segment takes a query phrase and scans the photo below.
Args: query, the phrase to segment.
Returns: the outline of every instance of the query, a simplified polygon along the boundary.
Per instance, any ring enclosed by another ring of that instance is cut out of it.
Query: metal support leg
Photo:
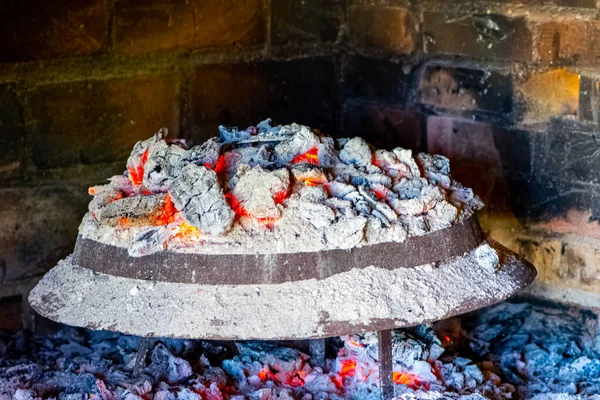
[[[384,330],[378,332],[379,373],[380,387],[380,396],[382,400],[391,400],[394,396],[394,385],[392,376],[393,372],[392,347],[392,330]]]
[[[135,362],[133,370],[133,376],[139,376],[145,367],[146,365],[146,359],[151,343],[152,339],[146,337],[142,337],[140,342],[136,356]]]
[[[309,341],[309,351],[311,359],[311,363],[313,367],[319,367],[324,369],[325,365],[325,339],[313,339]]]

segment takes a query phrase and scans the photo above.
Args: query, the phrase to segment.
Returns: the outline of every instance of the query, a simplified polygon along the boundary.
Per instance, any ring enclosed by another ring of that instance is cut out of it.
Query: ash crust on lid
[[[165,250],[180,252],[255,254],[352,248],[379,243],[404,241],[408,237],[422,235],[449,227],[481,208],[483,204],[473,192],[452,179],[448,158],[422,153],[414,156],[410,150],[399,148],[390,150],[374,149],[362,138],[334,139],[302,125],[273,126],[269,119],[244,130],[220,127],[218,136],[190,149],[183,140],[166,141],[167,132],[164,128],[152,137],[136,144],[127,162],[127,169],[123,175],[112,177],[108,184],[89,188],[93,198],[80,228],[83,237],[128,249],[131,256],[141,256]],[[137,203],[141,207],[131,210]]]

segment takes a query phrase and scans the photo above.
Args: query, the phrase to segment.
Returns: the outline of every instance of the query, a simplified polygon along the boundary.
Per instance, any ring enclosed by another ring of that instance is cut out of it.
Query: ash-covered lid
[[[108,184],[89,188],[93,198],[80,229],[81,237],[128,249],[129,256],[141,256],[163,251],[215,254],[263,254],[345,249],[386,242],[403,242],[408,238],[450,227],[470,216],[484,205],[473,192],[451,179],[449,160],[443,156],[421,153],[414,156],[410,150],[399,148],[385,150],[372,148],[362,138],[334,139],[302,125],[273,126],[269,119],[244,130],[220,127],[219,136],[191,148],[181,140],[168,141],[164,129],[148,139],[135,144],[123,175],[111,177]]]

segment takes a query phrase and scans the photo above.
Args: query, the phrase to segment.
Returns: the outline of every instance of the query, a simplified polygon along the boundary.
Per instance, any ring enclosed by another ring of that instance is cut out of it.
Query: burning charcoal
[[[137,142],[132,151],[127,161],[127,169],[130,179],[134,184],[139,185],[141,184],[144,176],[144,168],[150,152],[155,144],[164,139],[168,134],[168,130],[164,127],[152,137],[146,140]]]
[[[129,179],[124,176],[115,176],[109,179],[110,183],[89,188],[89,193],[94,196],[88,206],[89,212],[96,213],[102,208],[114,201],[122,198],[125,193],[129,194],[133,193],[133,185]]]
[[[397,193],[400,199],[412,199],[420,197],[423,189],[428,185],[426,180],[424,178],[410,179],[403,178],[397,183],[393,187],[394,192]]]
[[[454,206],[458,208],[462,208],[466,206],[475,211],[483,208],[484,204],[478,196],[474,194],[471,188],[467,188],[454,180],[450,189],[451,191],[449,200]]]
[[[234,219],[234,214],[227,202],[222,190],[219,186],[215,172],[204,167],[193,164],[188,164],[182,170],[179,176],[173,180],[169,193],[177,209],[181,211],[183,216],[188,223],[198,228],[204,233],[211,235],[219,235],[229,231]]]
[[[103,208],[98,215],[99,222],[105,225],[114,227],[117,226],[137,226],[154,225],[154,222],[160,213],[164,205],[166,194],[154,194],[156,195],[137,196],[129,197],[114,201]]]
[[[217,138],[212,138],[200,145],[198,145],[191,148],[184,153],[181,159],[180,168],[182,168],[185,164],[190,163],[198,165],[209,165],[212,169],[216,165],[219,157],[220,146],[216,139]]]
[[[164,191],[168,189],[169,180],[175,177],[178,173],[181,166],[182,157],[186,151],[177,145],[169,145],[163,140],[155,144],[149,153],[148,158],[144,166],[144,176],[142,182],[145,188],[154,192],[159,191]]]
[[[371,150],[367,143],[363,139],[359,137],[355,137],[347,141],[342,148],[339,154],[340,159],[347,164],[351,165],[360,166],[364,167],[372,164],[372,155]]]
[[[424,177],[428,179],[430,183],[435,184],[444,188],[450,188],[451,184],[451,180],[449,176],[450,172],[450,166],[449,161],[446,157],[439,155],[432,155],[424,153],[419,153],[417,156],[417,161],[424,172]]]
[[[392,150],[398,161],[398,162],[402,163],[407,166],[410,172],[409,179],[416,179],[421,177],[421,173],[418,165],[414,158],[411,150],[407,149],[399,148],[399,147]]]
[[[301,182],[305,185],[311,186],[315,186],[322,185],[328,183],[329,179],[323,169],[309,165],[304,164],[292,166],[291,173],[295,182]]]
[[[285,199],[288,195],[290,184],[290,179],[288,170],[283,168],[273,171],[269,171],[265,170],[259,166],[243,169],[238,173],[239,179],[232,191],[233,196],[247,215],[257,219],[266,219],[270,220],[280,218],[281,212],[278,206],[279,199]]]
[[[274,152],[279,163],[282,165],[290,164],[298,156],[304,155],[313,149],[318,148],[320,141],[318,137],[306,126],[295,124],[285,126],[281,127],[279,134],[283,136],[289,136],[287,138],[276,145],[274,149]]]
[[[173,356],[164,344],[158,343],[154,348],[151,355],[151,364],[147,367],[147,371],[154,375],[157,379],[161,378],[165,378],[168,382],[172,384],[180,382],[191,376],[192,370],[189,362],[183,359]]]

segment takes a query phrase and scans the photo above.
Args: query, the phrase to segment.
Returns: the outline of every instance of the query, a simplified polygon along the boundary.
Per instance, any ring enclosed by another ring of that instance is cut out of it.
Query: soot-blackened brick
[[[350,8],[349,13],[349,22],[350,38],[354,45],[369,50],[380,50],[388,53],[409,54],[414,51],[417,43],[417,21],[407,9],[400,7],[368,6],[355,6]]]
[[[394,102],[403,99],[408,84],[407,79],[402,70],[402,65],[389,61],[363,57],[359,56],[353,56],[345,59],[344,65],[343,92],[346,97],[357,97],[376,98],[383,99]]]
[[[414,111],[395,106],[383,104],[364,103],[360,101],[350,101],[345,106],[343,116],[343,129],[339,136],[346,137],[361,136],[369,143],[378,148],[392,149],[396,147],[403,147],[417,152],[424,151],[425,135],[425,121],[423,116]]]
[[[435,12],[424,12],[424,34],[425,48],[428,53],[458,55],[482,58],[510,59],[526,61],[532,59],[532,37],[524,18],[511,18],[496,14],[478,14],[467,16],[461,16]]]
[[[16,163],[19,161],[19,157],[21,146],[22,131],[21,122],[21,112],[14,90],[8,85],[0,85],[0,175],[2,170],[13,169],[17,167]]]
[[[512,110],[512,98],[513,94],[511,76],[492,71],[485,71],[461,68],[451,68],[436,66],[430,66],[425,71],[420,81],[419,88],[419,98],[421,103],[449,109],[473,111],[483,111],[501,115],[511,114]]]
[[[310,0],[306,1],[286,0],[276,1],[271,3],[271,19],[272,43],[276,45],[284,45],[292,43],[309,42],[331,42],[337,39],[343,15],[342,0]]]
[[[186,130],[186,137],[191,137],[196,143],[218,134],[217,125],[246,127],[255,124],[269,117],[276,123],[288,124],[294,122],[320,129],[329,135],[334,133],[336,115],[335,100],[336,96],[334,67],[332,60],[319,58],[280,62],[224,64],[201,66],[196,71],[190,87],[191,105],[191,113]]]
[[[165,75],[112,79],[104,81],[93,81],[62,83],[39,86],[27,94],[30,113],[29,122],[33,164],[40,169],[69,166],[77,164],[90,164],[125,160],[136,142],[151,136],[163,126],[169,129],[171,138],[176,137],[179,131],[179,85],[177,76]]]
[[[534,167],[536,175],[547,175],[555,177],[554,179],[569,182],[576,182],[600,184],[600,132],[586,128],[576,123],[569,121],[553,120],[548,132],[538,136],[538,142],[536,146],[536,155]]]
[[[263,7],[263,2],[259,0],[236,1],[232,0],[192,0],[188,1],[168,0],[153,0],[142,2],[135,0],[115,0],[114,37],[115,47],[118,52],[131,54],[146,53],[159,50],[195,49],[209,47],[223,47],[256,45],[263,42],[265,33]]]
[[[82,217],[87,210],[87,205],[90,199],[85,186],[52,185],[48,186],[21,188],[4,188],[0,190],[0,265],[5,266],[4,280],[10,281],[37,275],[46,271],[71,252],[77,235],[77,229]]]
[[[509,130],[491,125],[446,117],[430,116],[427,120],[427,152],[434,154],[442,154],[450,159],[452,176],[458,181],[472,188],[486,203],[495,208],[508,209],[513,207],[515,197],[519,195],[521,188],[531,173],[532,145],[532,139],[527,132],[518,130]]]
[[[0,1],[0,62],[24,61],[95,54],[105,51],[108,45],[109,31],[107,2],[103,0],[79,0],[75,1],[45,0],[21,1]]]

